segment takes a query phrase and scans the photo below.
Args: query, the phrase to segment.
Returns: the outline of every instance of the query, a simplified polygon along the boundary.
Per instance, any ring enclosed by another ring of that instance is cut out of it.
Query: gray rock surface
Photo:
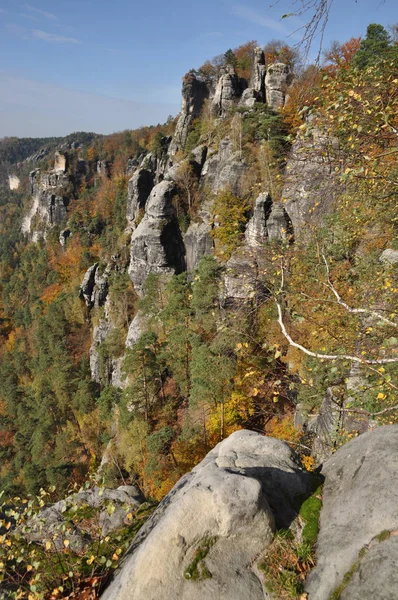
[[[343,424],[343,414],[340,408],[341,400],[335,395],[335,391],[333,387],[329,387],[326,391],[325,397],[319,410],[319,413],[313,421],[308,424],[308,430],[314,433],[315,437],[312,446],[312,454],[317,462],[321,463],[330,457],[336,448],[338,433]]]
[[[287,89],[291,81],[291,77],[288,66],[286,64],[279,62],[273,63],[275,64],[268,65],[265,78],[266,100],[267,104],[274,110],[278,110],[284,106]]]
[[[102,596],[103,600],[176,600],[194,600],[214,598],[218,600],[263,600],[267,596],[255,564],[271,541],[276,521],[288,523],[296,514],[291,505],[296,495],[308,492],[309,477],[300,470],[290,449],[281,441],[248,431],[238,431],[216,446],[194,470],[182,478],[165,498],[137,535],[121,568],[114,580]],[[206,568],[208,575],[191,581],[188,574],[198,548],[202,548],[207,539],[213,541],[198,566],[199,574]]]
[[[393,250],[395,249],[388,248],[383,251],[381,255],[379,260],[385,265],[388,266],[394,265],[398,263],[398,250]]]
[[[245,90],[244,91],[241,97],[239,102],[239,106],[245,107],[250,109],[254,107],[254,106],[258,101],[258,95],[255,89],[250,87]]]
[[[146,202],[154,185],[154,174],[149,170],[141,168],[136,171],[131,178],[128,183],[127,208],[127,219],[129,223],[135,225],[140,214],[143,216],[145,208]]]
[[[232,66],[227,66],[224,74],[222,74],[218,81],[212,101],[212,110],[215,115],[223,118],[237,102],[241,96],[244,89],[241,81],[236,74]]]
[[[32,199],[30,209],[23,219],[21,228],[22,232],[30,236],[33,241],[37,241],[41,238],[45,236],[47,229],[60,224],[65,220],[67,207],[69,201],[70,189],[70,178],[59,166],[58,170],[54,170],[49,172],[43,172],[39,169],[32,171],[29,176],[30,182],[30,187]]]
[[[203,222],[200,223],[194,223],[189,226],[187,231],[184,236],[184,242],[186,250],[186,263],[187,269],[191,274],[196,268],[200,260],[203,256],[213,254],[213,241],[211,235],[211,226]]]
[[[18,190],[20,185],[20,180],[18,176],[14,174],[10,174],[9,176],[8,174],[9,188],[11,190]]]
[[[65,247],[66,245],[67,240],[72,236],[72,233],[70,229],[68,228],[64,228],[66,229],[61,230],[59,237],[59,241],[61,246]]]
[[[80,287],[80,297],[85,300],[86,305],[90,308],[103,306],[107,298],[108,292],[108,280],[110,272],[110,266],[106,267],[104,271],[100,271],[98,262],[87,269]]]
[[[98,160],[96,166],[97,174],[101,176],[101,177],[105,177],[109,176],[109,166],[108,162],[103,160]]]
[[[340,596],[341,600],[396,600],[398,593],[398,572],[397,568],[398,560],[398,531],[395,531],[393,537],[380,542],[375,541],[360,562],[357,569],[348,585],[344,590]]]
[[[126,340],[126,347],[131,348],[135,345],[144,331],[145,328],[146,320],[142,313],[138,312],[133,319],[129,327],[129,328]]]
[[[262,192],[257,198],[254,205],[253,214],[247,225],[245,232],[245,244],[252,247],[262,247],[268,238],[268,234],[266,225],[272,206],[272,200],[267,192]]]
[[[262,252],[254,247],[243,246],[234,252],[226,264],[222,279],[221,302],[224,307],[238,307],[249,302],[256,303],[265,299],[269,294],[264,282],[262,274],[267,266]]]
[[[310,573],[306,587],[310,600],[329,600],[330,596],[356,561],[362,549],[371,543],[374,538],[386,530],[392,532],[398,530],[398,463],[396,459],[398,452],[398,425],[381,427],[373,431],[365,433],[346,444],[326,462],[322,472],[326,477],[323,493],[323,506],[320,519],[320,529],[317,545],[317,567]],[[375,596],[366,595],[361,598],[376,598],[382,600],[395,596],[383,596],[380,588]],[[373,555],[382,552],[384,541],[378,550],[368,554],[363,560],[370,561]],[[353,595],[347,595],[345,600],[358,597]],[[387,563],[386,574],[389,568]]]
[[[170,181],[163,181],[154,187],[147,202],[145,215],[133,233],[131,243],[129,274],[138,295],[142,295],[142,286],[149,273],[172,274],[182,272],[185,268],[185,252],[172,201],[175,191],[175,184]]]
[[[343,185],[339,181],[335,171],[337,163],[335,158],[338,147],[337,141],[321,133],[315,128],[309,125],[305,134],[299,134],[293,145],[290,157],[287,163],[285,183],[282,193],[285,207],[291,221],[296,239],[302,237],[306,237],[313,228],[319,226],[326,215],[333,211],[336,196],[343,191]]]
[[[83,278],[80,288],[79,295],[85,302],[88,307],[92,307],[94,305],[93,298],[93,294],[95,283],[95,275],[98,268],[98,262],[89,267],[87,270]]]
[[[279,240],[283,241],[289,237],[289,235],[293,233],[293,229],[288,215],[283,205],[277,203],[273,203],[266,226],[267,230],[268,238],[270,241],[275,240]]]
[[[201,172],[201,171],[206,160],[206,159],[208,148],[206,145],[202,144],[192,150],[189,157],[190,163],[196,165],[199,172]]]
[[[263,50],[259,47],[255,47],[253,54],[252,73],[250,83],[249,85],[256,93],[258,101],[263,102],[265,101],[265,77],[266,73],[265,58]]]
[[[184,148],[191,123],[200,115],[204,103],[209,95],[209,90],[207,84],[202,80],[190,72],[183,78],[182,95],[182,105],[180,115],[177,123],[175,132],[168,152],[172,156]]]
[[[41,542],[52,537],[68,519],[65,515],[66,511],[74,506],[78,507],[87,506],[97,510],[97,517],[104,536],[111,532],[124,526],[127,514],[145,502],[145,498],[140,489],[137,485],[126,485],[113,489],[96,487],[73,494],[62,500],[44,509],[29,522],[26,536],[31,541]],[[75,528],[69,537],[71,546],[74,551],[79,551],[91,542],[90,537]],[[63,542],[62,535],[54,540],[55,547],[58,543],[62,548]],[[108,511],[107,507],[113,503],[114,511]]]
[[[228,188],[237,196],[240,192],[240,181],[242,176],[246,171],[248,167],[247,163],[242,158],[240,152],[235,149],[229,137],[226,137],[220,142],[218,152],[213,154],[208,157],[203,167],[201,181],[200,185],[203,190],[208,189],[216,194],[222,190]]]

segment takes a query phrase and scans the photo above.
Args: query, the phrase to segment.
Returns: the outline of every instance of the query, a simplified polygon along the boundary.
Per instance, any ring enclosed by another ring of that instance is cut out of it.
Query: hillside
[[[16,597],[53,598],[75,593],[76,580],[100,577],[117,566],[120,555],[142,522],[136,516],[137,484],[148,502],[144,506],[145,519],[170,490],[199,463],[205,466],[234,439],[245,429],[277,439],[285,464],[257,462],[253,469],[299,469],[292,496],[321,497],[314,474],[345,443],[382,425],[394,425],[398,418],[397,294],[398,290],[397,194],[398,68],[397,46],[388,39],[376,48],[368,42],[381,33],[371,25],[364,41],[352,40],[330,52],[324,67],[299,68],[296,52],[285,46],[248,43],[187,73],[183,78],[181,113],[164,124],[105,136],[77,133],[62,139],[6,139],[0,142],[0,292],[0,488],[19,516],[19,499],[31,493],[38,510],[83,487],[105,486],[116,505],[117,526],[127,525],[121,506],[134,515],[134,526],[109,542],[110,551],[97,559],[85,548],[83,530],[57,552],[74,551],[64,578],[45,583],[46,574],[31,583],[23,575],[5,581]],[[265,537],[296,522],[297,510],[287,524],[270,525],[276,511],[271,501],[272,517],[258,517]],[[311,556],[301,562],[303,576],[315,566],[314,537],[308,543]],[[295,590],[274,592],[274,597],[297,598],[303,582]],[[255,583],[252,598],[268,597],[265,584]],[[149,585],[137,597],[159,598]],[[97,497],[88,506],[108,510]],[[216,542],[206,540],[205,557]],[[184,588],[183,598],[197,598]],[[250,562],[259,550],[254,542]],[[251,455],[249,451],[243,442],[242,456]],[[283,477],[277,485],[290,486]],[[248,470],[246,475],[264,481]]]

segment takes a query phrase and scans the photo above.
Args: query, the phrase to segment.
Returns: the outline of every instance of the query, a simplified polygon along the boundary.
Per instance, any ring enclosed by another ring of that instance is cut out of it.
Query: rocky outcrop
[[[265,58],[263,50],[259,47],[255,47],[253,54],[252,73],[250,82],[249,87],[254,90],[258,101],[263,102],[265,101],[265,77],[266,73]]]
[[[239,307],[248,303],[257,303],[263,301],[268,297],[269,293],[264,280],[263,274],[267,267],[267,262],[262,252],[260,252],[254,247],[243,246],[235,251],[227,262],[225,266],[222,279],[221,300],[222,305],[226,308],[230,308]]]
[[[146,202],[154,185],[154,175],[152,171],[142,168],[137,170],[131,178],[128,183],[127,208],[127,219],[129,223],[134,225],[137,224],[137,219],[144,214]]]
[[[396,579],[397,544],[395,536],[398,532],[398,465],[396,459],[398,451],[398,425],[382,427],[362,435],[343,446],[325,464],[322,472],[326,478],[323,493],[323,506],[320,519],[320,528],[317,545],[317,565],[309,576],[306,588],[310,600],[328,600],[341,584],[343,590],[339,597],[345,600],[392,599],[396,597],[396,588],[393,584]]]
[[[285,184],[282,193],[285,208],[291,221],[294,232],[296,238],[307,236],[313,229],[321,224],[324,217],[329,214],[333,209],[337,195],[343,191],[343,184],[339,182],[335,169],[338,164],[335,157],[338,150],[338,141],[322,133],[308,123],[306,132],[298,135],[293,145],[290,157],[287,164],[286,171]]]
[[[108,293],[108,280],[110,272],[110,268],[109,266],[102,272],[100,271],[98,262],[88,268],[84,276],[80,289],[80,296],[85,302],[88,308],[99,307],[105,303]]]
[[[190,225],[184,237],[184,241],[186,252],[186,261],[187,271],[191,273],[196,269],[200,260],[203,256],[213,254],[213,241],[211,235],[211,226],[204,222],[199,223],[194,223]]]
[[[57,151],[55,152],[54,161],[54,167],[53,169],[55,173],[65,173],[67,169],[67,161],[68,157],[67,154]]]
[[[31,207],[23,220],[21,229],[23,233],[30,235],[33,241],[37,241],[40,237],[44,237],[48,228],[60,224],[65,220],[67,207],[69,202],[70,188],[70,177],[59,167],[58,171],[43,172],[39,169],[32,171],[29,176],[32,201]]]
[[[272,200],[270,196],[267,192],[262,192],[257,198],[254,205],[253,214],[247,225],[245,232],[245,242],[247,246],[254,247],[262,247],[268,238],[267,223],[271,210],[272,204]]]
[[[138,312],[133,319],[129,327],[129,328],[126,340],[126,348],[132,348],[136,344],[144,330],[145,330],[146,320],[142,313]]]
[[[109,175],[109,166],[108,162],[103,160],[98,160],[96,166],[97,174],[102,177],[108,177]]]
[[[127,523],[127,514],[137,509],[146,500],[137,485],[124,485],[114,489],[104,489],[97,487],[76,493],[46,508],[31,520],[25,528],[24,535],[32,542],[42,542],[49,539],[53,540],[54,549],[58,550],[63,547],[62,527],[68,525],[68,518],[65,513],[70,509],[89,508],[94,509],[95,518],[97,519],[102,531],[102,536],[106,536],[111,532],[121,528]],[[78,552],[90,544],[92,540],[88,534],[74,527],[69,537],[71,549]],[[112,510],[108,509],[112,506]]]
[[[379,260],[382,263],[386,266],[389,267],[398,263],[398,250],[390,249],[392,248],[386,248],[382,253]]]
[[[242,175],[244,174],[248,167],[240,152],[234,148],[230,138],[226,137],[220,142],[218,152],[209,155],[202,169],[201,186],[202,189],[208,189],[216,194],[222,190],[228,188],[236,195],[239,195],[241,187],[240,183]]]
[[[190,127],[195,118],[199,117],[204,103],[209,95],[209,91],[207,83],[192,73],[188,73],[183,79],[182,94],[182,105],[180,115],[176,127],[172,142],[169,149],[169,154],[173,157],[179,150],[183,150],[184,148]]]
[[[8,177],[9,185],[9,189],[13,191],[18,190],[20,185],[20,180],[18,176],[16,175],[10,174]]]
[[[142,295],[142,286],[149,273],[162,273],[171,275],[185,270],[185,251],[172,202],[175,191],[175,184],[170,181],[163,181],[154,187],[147,202],[145,214],[132,236],[131,243],[129,274],[138,295]]]
[[[224,74],[222,74],[217,84],[212,101],[212,110],[215,115],[223,118],[237,102],[241,96],[247,84],[244,85],[243,80],[239,79],[232,66],[227,66]]]
[[[66,229],[61,230],[59,237],[59,241],[61,246],[65,247],[66,245],[67,240],[72,236],[72,231],[68,228],[64,228]]]
[[[268,66],[267,69],[265,79],[265,86],[266,102],[273,110],[279,110],[284,104],[288,86],[292,83],[292,76],[287,65],[283,63],[278,62]]]
[[[282,241],[288,239],[293,233],[293,228],[289,216],[282,204],[273,203],[269,217],[266,224],[268,238],[270,241],[275,240]]]
[[[120,571],[102,596],[103,600],[176,600],[195,600],[213,598],[224,600],[264,600],[265,594],[262,577],[256,565],[272,539],[275,527],[288,526],[298,513],[293,508],[297,495],[307,496],[312,478],[302,471],[289,447],[281,441],[248,431],[238,431],[216,446],[194,470],[182,478],[165,498],[137,535]]]

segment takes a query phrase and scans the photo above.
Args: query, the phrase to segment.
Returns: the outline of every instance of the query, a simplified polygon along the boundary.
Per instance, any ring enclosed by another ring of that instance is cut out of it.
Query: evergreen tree
[[[358,52],[353,60],[353,64],[358,68],[362,69],[372,64],[374,64],[379,60],[383,58],[390,48],[391,39],[388,33],[382,25],[373,23],[368,26],[366,37],[361,42]]]

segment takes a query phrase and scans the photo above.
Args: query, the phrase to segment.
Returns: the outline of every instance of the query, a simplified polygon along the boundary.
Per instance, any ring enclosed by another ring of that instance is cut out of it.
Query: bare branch
[[[370,360],[357,356],[345,354],[340,354],[336,355],[313,352],[293,340],[287,331],[283,321],[282,310],[281,305],[275,300],[278,312],[278,322],[284,336],[292,347],[297,348],[309,356],[316,358],[330,360],[346,360],[356,362],[362,364],[383,364],[398,363],[398,358],[389,358]]]

